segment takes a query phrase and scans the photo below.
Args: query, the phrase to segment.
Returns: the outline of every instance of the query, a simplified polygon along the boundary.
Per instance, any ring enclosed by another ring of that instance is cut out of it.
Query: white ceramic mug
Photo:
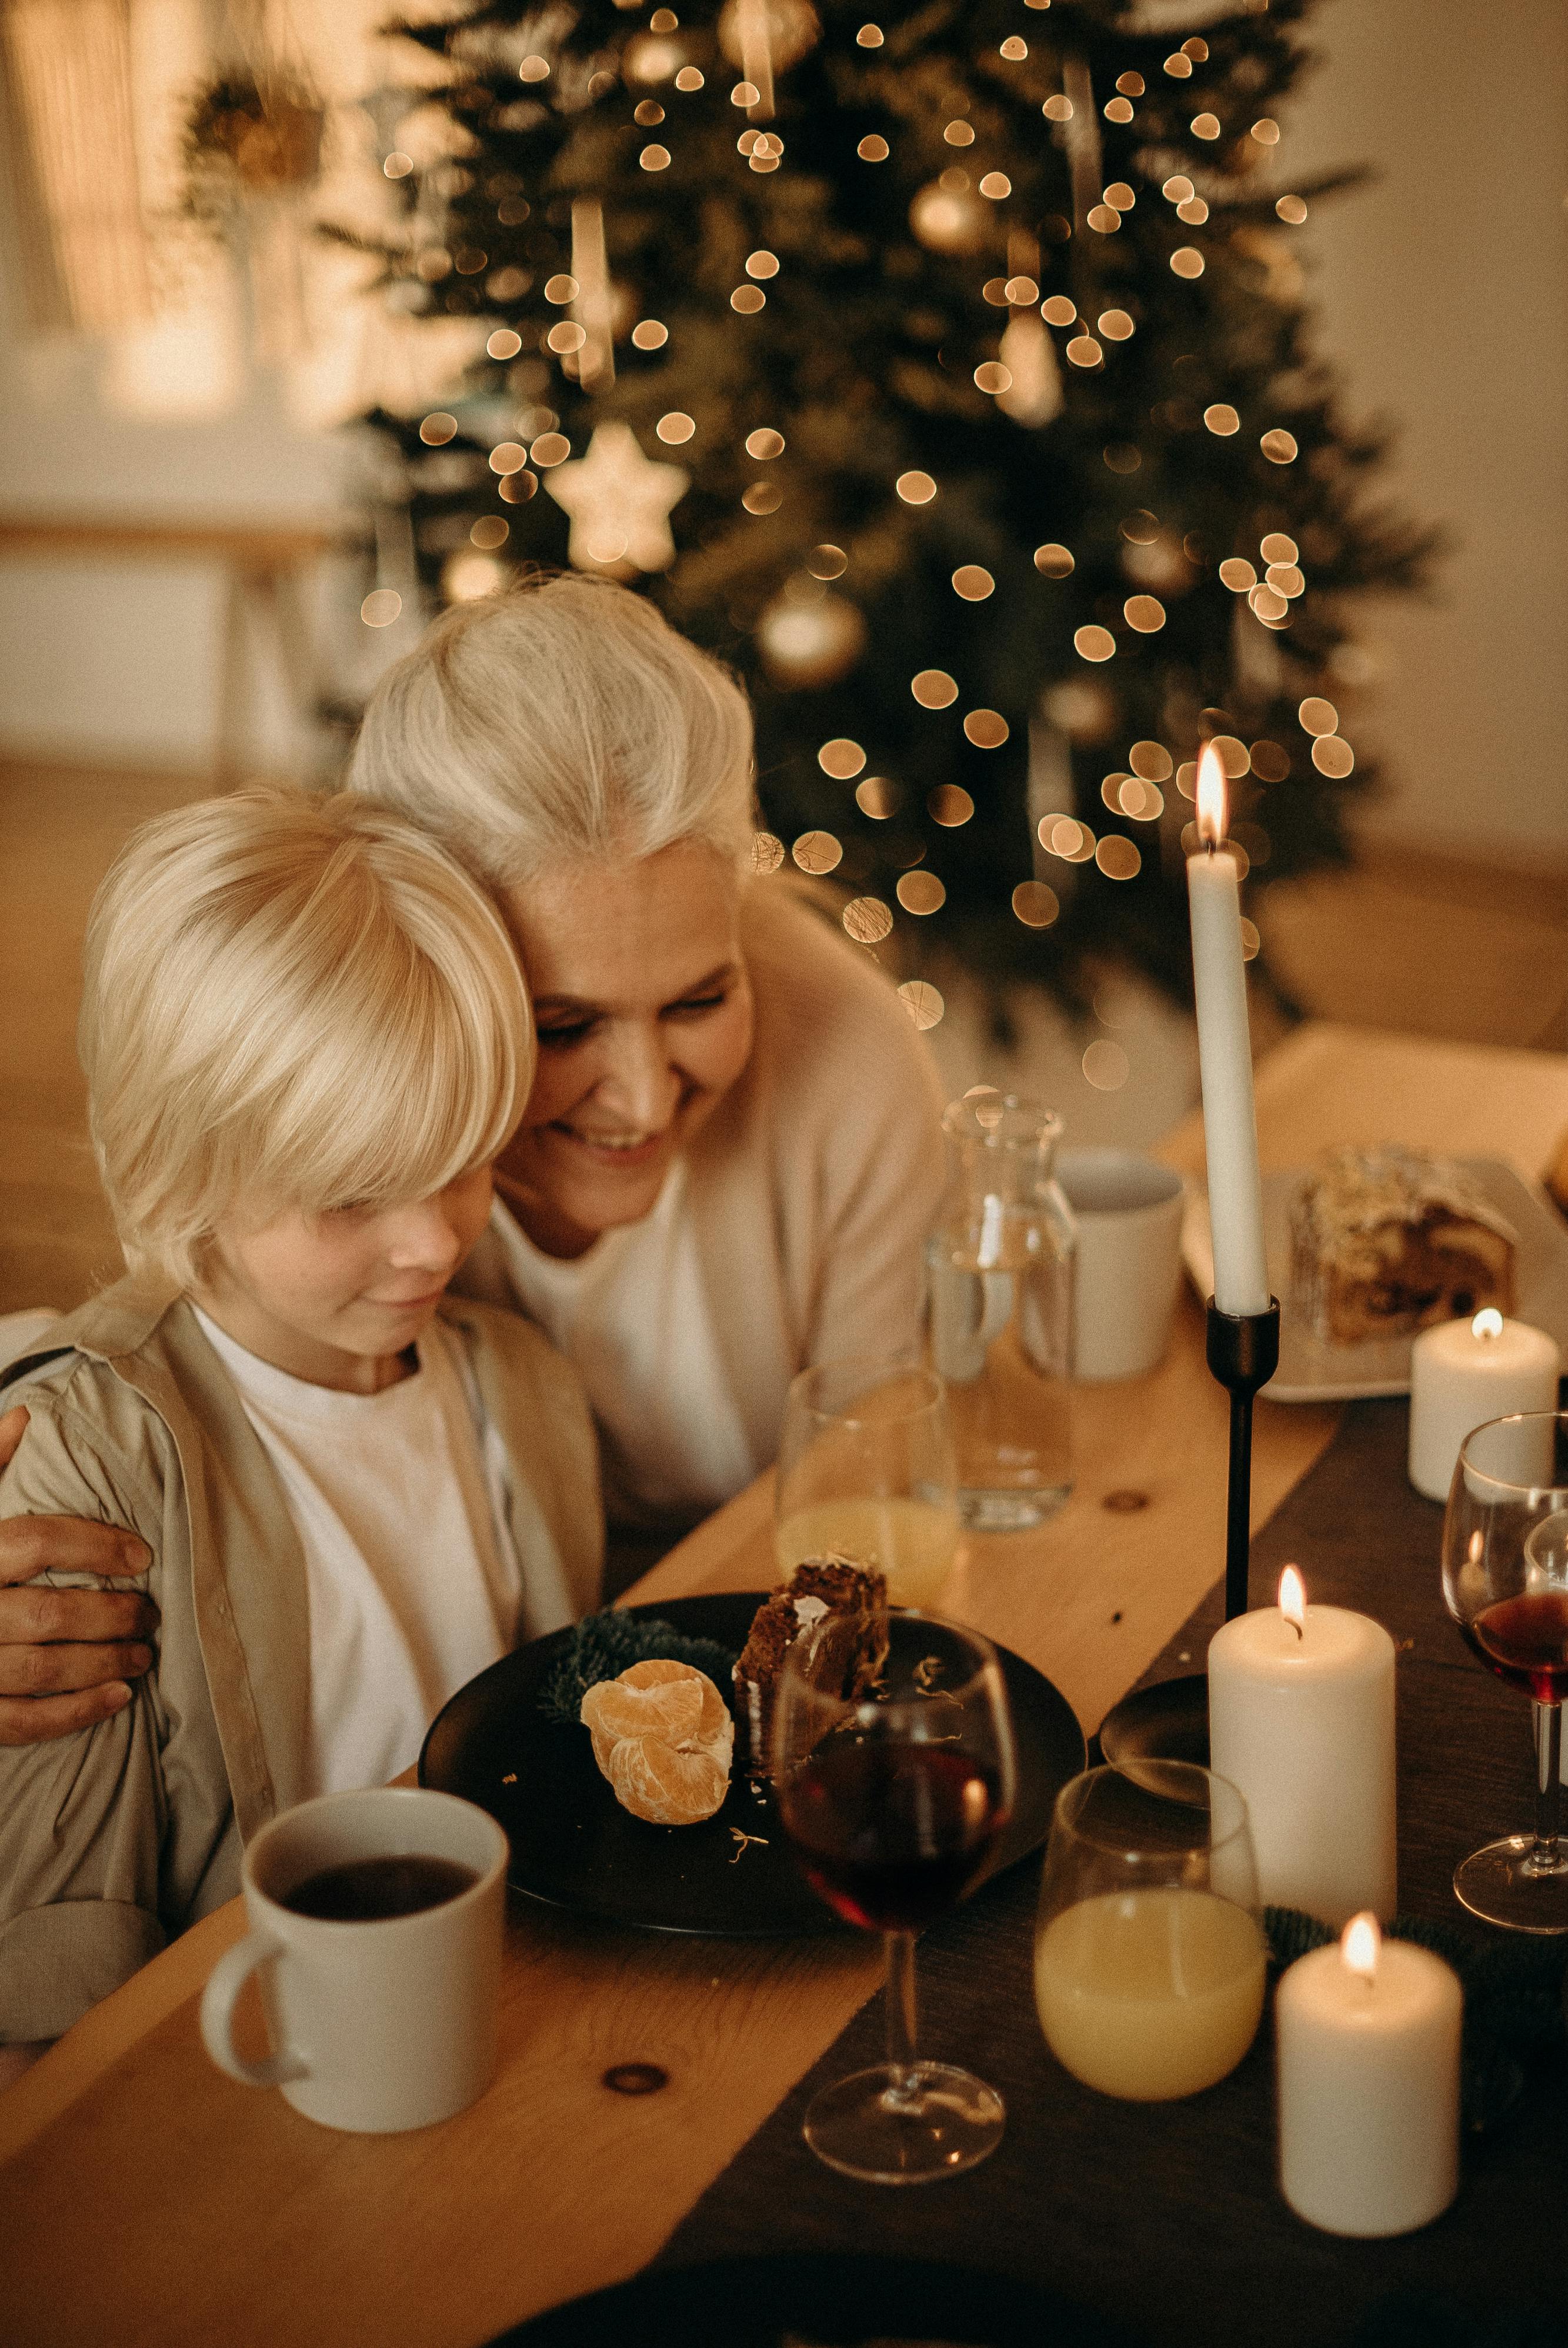
[[[425,2127],[459,2112],[485,2092],[496,2063],[507,1844],[501,1828],[478,1807],[441,1792],[391,1787],[326,1796],[290,1808],[258,1832],[245,1853],[241,1878],[251,1931],[215,1967],[204,1992],[200,2020],[207,2050],[219,2067],[242,2084],[280,2087],[295,2110],[323,2125],[356,2132],[393,2132]],[[466,1888],[411,1912],[364,1918],[304,1914],[287,1903],[313,1876],[356,1861],[415,1858],[447,1861],[473,1876]],[[265,2061],[251,2062],[233,2045],[232,2023],[238,1994],[251,1972],[257,1972],[272,2052]]]
[[[1053,1169],[1077,1222],[1074,1322],[1074,1375],[1084,1380],[1111,1380],[1143,1375],[1156,1367],[1166,1348],[1181,1273],[1180,1237],[1184,1202],[1180,1175],[1143,1156],[1116,1148],[1087,1148],[1060,1152]]]

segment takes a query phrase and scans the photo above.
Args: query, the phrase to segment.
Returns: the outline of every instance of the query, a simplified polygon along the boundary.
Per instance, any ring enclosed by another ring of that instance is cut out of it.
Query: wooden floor
[[[118,845],[137,822],[209,788],[196,778],[0,764],[0,1312],[44,1303],[67,1308],[118,1271],[118,1254],[87,1146],[83,1086],[73,1047],[81,936],[92,893]],[[1381,849],[1361,869],[1266,891],[1259,913],[1283,976],[1305,1008],[1330,1019],[1469,1042],[1568,1049],[1568,891],[1562,874],[1514,874]]]

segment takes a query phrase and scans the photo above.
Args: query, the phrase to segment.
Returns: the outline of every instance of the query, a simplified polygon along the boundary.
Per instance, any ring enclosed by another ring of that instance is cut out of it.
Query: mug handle
[[[306,2075],[308,2067],[302,2057],[288,2048],[259,2063],[242,2057],[233,2044],[232,2026],[235,2005],[246,1978],[261,1964],[283,1953],[282,1944],[266,1934],[252,1932],[226,1952],[216,1964],[204,1989],[200,2009],[200,2029],[206,2049],[217,2066],[239,2083],[265,2088]]]

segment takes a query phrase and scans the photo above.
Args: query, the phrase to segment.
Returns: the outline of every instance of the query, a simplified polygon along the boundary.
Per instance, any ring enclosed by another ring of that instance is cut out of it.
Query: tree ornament
[[[782,688],[822,687],[837,681],[852,668],[864,649],[867,632],[860,607],[845,597],[820,590],[811,596],[802,591],[815,584],[809,581],[791,585],[765,609],[753,632],[769,678]]]
[[[548,471],[544,479],[548,493],[571,519],[568,557],[576,568],[614,572],[628,567],[648,574],[666,570],[673,561],[675,550],[668,517],[690,485],[690,476],[682,469],[647,458],[629,424],[616,418],[596,426],[586,456]]]
[[[985,202],[967,185],[967,174],[953,172],[943,178],[965,178],[966,185],[961,189],[930,180],[917,192],[909,206],[909,223],[917,241],[928,250],[949,254],[968,254],[981,250],[992,227]]]
[[[1020,425],[1039,427],[1051,421],[1062,409],[1064,398],[1060,370],[1052,340],[1035,308],[1016,309],[1000,340],[998,357],[1012,376],[1009,387],[998,396],[998,405]]]

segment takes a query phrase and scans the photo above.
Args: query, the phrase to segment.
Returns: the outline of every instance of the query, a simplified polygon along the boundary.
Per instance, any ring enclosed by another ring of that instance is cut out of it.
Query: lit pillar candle
[[[1266,1260],[1236,860],[1220,849],[1226,816],[1224,768],[1211,743],[1200,755],[1196,788],[1197,827],[1204,850],[1188,860],[1187,872],[1216,1306],[1236,1317],[1266,1313],[1272,1299]]]
[[[1395,1653],[1389,1632],[1369,1618],[1343,1609],[1307,1605],[1299,1574],[1290,1566],[1282,1577],[1279,1605],[1238,1616],[1215,1633],[1208,1651],[1210,1767],[1239,1788],[1248,1805],[1262,1902],[1303,1910],[1337,1928],[1359,1909],[1391,1918],[1396,1909]]]
[[[1557,1344],[1547,1334],[1487,1308],[1470,1320],[1457,1319],[1420,1332],[1412,1344],[1409,1456],[1409,1478],[1419,1492],[1434,1500],[1446,1500],[1460,1448],[1468,1434],[1487,1421],[1518,1413],[1554,1412],[1562,1361]],[[1532,1448],[1526,1432],[1516,1466],[1506,1468],[1512,1481],[1550,1480],[1551,1442],[1537,1429]],[[1505,1473],[1501,1457],[1493,1464]]]
[[[1284,2198],[1300,2218],[1335,2234],[1368,2238],[1404,2233],[1430,2222],[1450,2205],[1458,2190],[1461,1995],[1458,1978],[1440,1958],[1411,1943],[1382,1941],[1372,1916],[1352,1919],[1338,1944],[1316,1951],[1288,1968],[1279,1982],[1276,2009],[1280,2178]]]

